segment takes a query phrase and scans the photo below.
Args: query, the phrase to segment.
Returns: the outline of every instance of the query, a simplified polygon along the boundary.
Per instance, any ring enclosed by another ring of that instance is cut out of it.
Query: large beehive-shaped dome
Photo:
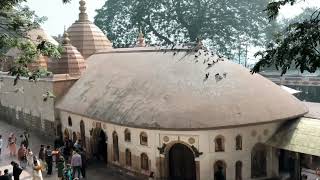
[[[78,3],[80,3],[80,8],[79,20],[78,20],[69,27],[68,31],[67,31],[70,37],[71,43],[72,45],[76,47],[85,59],[99,50],[107,49],[111,49],[112,48],[112,44],[111,43],[106,36],[95,24],[88,20],[88,16],[86,12],[85,2],[86,1],[82,0]]]
[[[58,106],[59,109],[91,118],[121,125],[144,128],[189,130],[194,129],[212,129],[252,125],[292,119],[302,116],[308,111],[299,100],[259,74],[251,74],[248,69],[226,60],[217,62],[211,68],[207,69],[207,63],[201,63],[207,59],[203,54],[195,59],[195,54],[185,51],[175,52],[165,51],[141,47],[143,48],[117,49],[106,52],[100,52],[93,55],[88,59],[88,69],[69,91]]]

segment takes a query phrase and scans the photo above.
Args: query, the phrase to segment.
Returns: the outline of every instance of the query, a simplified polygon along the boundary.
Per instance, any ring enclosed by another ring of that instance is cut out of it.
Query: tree
[[[267,6],[267,1],[245,0],[147,0],[107,0],[104,6],[98,10],[95,19],[95,23],[103,30],[107,33],[109,38],[113,41],[115,47],[127,47],[135,44],[136,38],[140,29],[145,35],[148,42],[166,45],[177,44],[187,42],[194,42],[198,38],[205,40],[209,46],[226,55],[232,55],[232,49],[236,49],[241,40],[248,43],[261,44],[264,37],[264,32],[267,22],[266,14],[262,11]]]
[[[276,36],[274,42],[269,43],[266,48],[266,50],[256,53],[260,58],[251,71],[254,73],[260,71],[264,67],[274,65],[278,69],[280,69],[282,75],[286,73],[288,69],[293,67],[298,69],[302,72],[307,71],[311,73],[315,72],[320,66],[320,48],[319,44],[320,36],[320,9],[315,9],[307,19],[303,18],[297,22],[292,22],[280,33]],[[279,9],[284,5],[289,3],[292,5],[296,3],[296,0],[280,0],[282,1],[269,3],[267,7],[268,16],[271,21],[275,19],[279,13]]]
[[[17,77],[14,82],[15,85],[18,79],[22,76],[33,78],[33,79],[47,73],[41,70],[30,71],[27,66],[35,60],[41,55],[53,57],[59,57],[60,53],[59,49],[51,43],[44,40],[40,37],[38,38],[39,42],[37,43],[32,42],[28,36],[28,32],[33,29],[38,28],[45,18],[36,16],[35,13],[25,6],[21,6],[21,2],[25,2],[28,0],[1,0],[0,3],[0,59],[4,59],[6,58],[5,54],[9,48],[16,48],[19,52],[19,56],[15,60],[13,66],[10,70],[9,74]],[[71,0],[63,0],[65,3]]]

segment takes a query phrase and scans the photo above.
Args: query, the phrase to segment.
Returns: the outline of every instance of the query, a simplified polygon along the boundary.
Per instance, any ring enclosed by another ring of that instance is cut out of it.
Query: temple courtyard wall
[[[137,175],[147,175],[151,172],[155,173],[157,179],[167,179],[169,174],[168,155],[171,147],[178,143],[184,145],[193,151],[196,168],[197,180],[203,180],[214,179],[214,169],[215,165],[218,161],[222,161],[225,165],[226,169],[226,180],[234,180],[236,175],[236,163],[241,161],[241,175],[242,179],[262,179],[260,178],[253,178],[251,173],[253,157],[252,156],[253,148],[258,144],[266,142],[279,127],[282,122],[277,122],[265,124],[212,130],[198,130],[182,131],[147,129],[129,127],[96,120],[72,113],[61,111],[61,116],[62,128],[68,136],[72,134],[78,138],[85,135],[87,150],[92,153],[94,152],[92,143],[94,140],[93,133],[95,129],[100,128],[106,134],[107,138],[106,142],[107,146],[108,163],[120,167]],[[274,177],[278,175],[278,157],[275,149],[266,146],[266,176],[261,178]],[[224,150],[221,152],[216,152],[215,147],[215,139],[218,137],[223,137]],[[148,158],[148,170],[142,169],[142,154],[146,154]],[[236,136],[242,136],[241,150],[236,150]],[[147,144],[141,145],[141,134],[147,134]],[[129,167],[127,164],[127,151],[130,151],[130,159],[132,163]],[[125,139],[125,132],[130,132],[130,142]],[[115,159],[115,146],[119,152],[119,157]],[[113,140],[116,134],[117,141]],[[114,146],[114,142],[118,142],[118,144]]]
[[[60,123],[59,116],[55,108],[55,103],[63,96],[66,90],[76,81],[72,79],[68,80],[54,77],[42,79],[40,79],[35,82],[30,81],[26,78],[22,78],[14,85],[14,77],[8,76],[3,72],[0,76],[0,119],[16,126],[30,130],[34,130],[40,134],[43,135],[54,138],[56,134],[56,126]],[[47,92],[54,94],[55,98],[47,97]]]

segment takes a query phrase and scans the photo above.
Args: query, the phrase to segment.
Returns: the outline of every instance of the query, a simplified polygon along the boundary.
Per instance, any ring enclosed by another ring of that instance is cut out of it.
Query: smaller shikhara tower
[[[75,47],[70,44],[70,40],[68,36],[68,34],[65,30],[63,37],[64,38],[62,44],[63,51],[59,60],[54,60],[50,62],[49,61],[48,67],[50,71],[54,74],[68,74],[71,76],[80,76],[85,69],[86,69],[86,65],[83,57],[80,53]]]
[[[74,47],[75,46],[85,59],[86,59],[90,56],[96,52],[100,50],[110,49],[112,48],[112,44],[106,36],[95,24],[88,20],[88,16],[86,12],[86,3],[84,0],[80,0],[79,5],[80,3],[80,9],[79,18],[76,22],[71,25],[67,31],[70,37],[71,43]]]

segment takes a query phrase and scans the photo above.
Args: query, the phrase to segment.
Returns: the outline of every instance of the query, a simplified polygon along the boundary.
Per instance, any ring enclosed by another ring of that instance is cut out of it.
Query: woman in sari
[[[43,180],[42,173],[42,167],[39,161],[36,157],[34,157],[33,166],[33,180]]]
[[[10,152],[10,156],[15,156],[16,154],[16,142],[17,140],[14,134],[12,133],[11,133],[8,139],[8,143],[7,147],[8,147]]]

